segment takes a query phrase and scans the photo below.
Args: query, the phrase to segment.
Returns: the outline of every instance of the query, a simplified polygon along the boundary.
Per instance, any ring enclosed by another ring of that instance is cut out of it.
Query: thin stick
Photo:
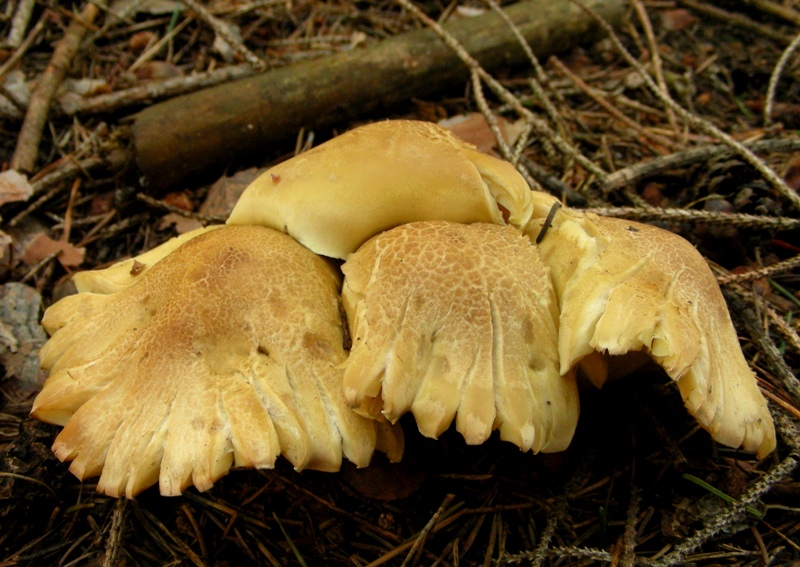
[[[495,138],[503,158],[512,163],[524,177],[530,188],[536,191],[541,191],[541,187],[535,179],[527,170],[524,166],[520,166],[514,159],[515,152],[512,151],[500,128],[497,118],[490,108],[485,98],[479,73],[475,69],[471,69],[471,80],[473,85],[474,95],[479,108]]]
[[[143,193],[137,193],[136,198],[155,208],[161,209],[171,213],[176,214],[185,218],[193,219],[202,222],[224,222],[227,218],[219,216],[208,216],[176,207],[159,200],[153,198]]]
[[[36,89],[33,93],[18,139],[16,148],[10,163],[11,168],[24,172],[31,172],[35,167],[38,156],[38,148],[51,103],[56,92],[79,49],[88,26],[92,23],[100,10],[94,3],[87,3],[78,18],[73,19],[55,50],[48,66],[40,77]]]
[[[424,543],[428,535],[435,525],[441,515],[450,503],[456,497],[452,494],[448,494],[438,509],[433,515],[423,529],[419,534],[401,566],[402,567],[406,567],[410,562]]]
[[[640,124],[622,112],[607,100],[606,96],[595,89],[569,70],[556,56],[550,57],[550,62],[579,89],[583,92],[609,113],[612,117],[626,125],[639,134],[651,139],[654,142],[671,150],[679,149],[681,146],[673,141],[653,133],[647,130]],[[658,148],[652,148],[662,154],[666,151]]]
[[[699,2],[695,0],[679,0],[679,3],[692,9],[706,16],[708,16],[748,31],[757,33],[768,38],[779,42],[783,44],[789,44],[792,39],[768,26],[757,23],[742,15],[726,11],[707,3]]]
[[[704,527],[690,537],[685,539],[675,547],[672,552],[651,563],[651,567],[666,567],[682,563],[686,556],[715,535],[729,526],[735,519],[740,517],[746,508],[754,503],[765,493],[778,483],[790,475],[797,466],[799,457],[793,452],[778,465],[774,467],[763,477],[734,504],[722,514],[711,518]]]
[[[653,221],[693,222],[711,225],[719,225],[734,226],[744,228],[759,228],[769,230],[795,230],[800,228],[800,219],[736,213],[722,213],[711,211],[688,209],[648,207],[644,208],[638,207],[597,207],[584,209],[585,211],[603,216],[635,220],[644,222]]]
[[[622,543],[623,547],[621,563],[622,567],[632,567],[635,563],[635,551],[637,536],[637,532],[636,528],[640,502],[641,499],[639,489],[631,482],[630,500],[626,518],[625,529]]]
[[[18,5],[11,23],[11,29],[6,41],[7,46],[15,49],[20,47],[27,27],[35,5],[35,0],[21,0]]]
[[[768,127],[771,123],[771,117],[772,113],[776,88],[785,67],[789,59],[800,44],[800,33],[792,41],[790,45],[784,50],[775,67],[769,81],[764,108],[764,125]]]
[[[760,321],[753,312],[752,305],[748,306],[745,302],[745,295],[738,292],[737,286],[723,289],[723,294],[731,306],[731,310],[742,323],[756,346],[763,354],[775,380],[794,403],[800,405],[800,381],[786,362],[782,354],[773,341],[764,330]],[[757,296],[752,296],[755,300]]]
[[[440,25],[428,16],[409,0],[395,0],[399,4],[411,12],[421,21],[435,32],[447,46],[451,48],[468,68],[477,72],[482,80],[488,85],[497,96],[533,125],[535,131],[539,134],[548,138],[561,152],[575,160],[578,164],[602,181],[609,174],[582,154],[568,142],[559,135],[547,124],[522,105],[520,101],[487,72],[463,47],[457,40]]]
[[[800,26],[800,13],[787,6],[783,6],[775,2],[768,0],[746,0],[746,3],[757,8],[766,13],[779,17],[792,24]]]
[[[191,18],[184,19],[184,21],[177,25],[162,38],[151,47],[144,52],[128,69],[127,72],[132,73],[134,72],[158,54],[164,46],[177,36],[188,24],[192,22]]]
[[[796,352],[800,353],[800,336],[794,328],[770,306],[765,303],[762,307],[765,311],[770,319],[771,323],[775,326],[789,346],[791,346]]]
[[[667,85],[663,74],[662,63],[659,52],[659,47],[657,43],[649,17],[645,8],[640,0],[632,0],[632,4],[643,27],[647,38],[654,70],[657,82],[660,88],[668,93]],[[679,129],[674,112],[668,108],[666,109],[668,122],[673,130],[679,131]]]
[[[112,567],[118,565],[118,561],[122,548],[122,537],[125,525],[125,521],[127,513],[128,501],[125,499],[121,499],[116,502],[113,512],[111,524],[105,550],[106,551],[102,566],[105,567]]]
[[[800,419],[800,410],[774,394],[768,390],[762,388],[761,391],[764,396],[768,398],[775,403],[785,410],[793,415],[795,419]]]
[[[79,178],[74,180],[71,187],[67,208],[64,216],[62,236],[61,237],[61,241],[65,243],[69,243],[69,237],[71,232],[73,215],[73,210],[81,183],[81,179]]]
[[[7,75],[17,64],[31,46],[39,34],[43,29],[49,17],[49,12],[45,11],[35,26],[28,34],[21,44],[9,58],[0,68],[0,84],[3,84]]]
[[[203,88],[245,77],[251,76],[255,73],[249,65],[234,65],[208,72],[200,73],[185,77],[179,77],[143,84],[128,89],[84,99],[68,100],[62,106],[62,110],[68,115],[102,113],[116,110],[126,107],[190,92]]]
[[[701,162],[716,157],[721,157],[735,153],[730,147],[723,145],[706,145],[706,146],[690,149],[668,155],[656,157],[647,161],[640,162],[610,174],[605,179],[602,184],[603,191],[608,192],[625,185],[634,183],[642,179],[673,169],[681,168],[691,164]],[[796,138],[779,140],[766,140],[745,144],[751,151],[782,152],[790,152],[800,150],[800,139]]]
[[[744,273],[721,276],[717,278],[719,284],[724,285],[732,283],[742,283],[770,277],[788,272],[800,267],[800,255],[796,256],[766,267],[755,270],[750,270]]]
[[[203,6],[195,0],[181,0],[185,5],[198,14],[201,19],[223,40],[235,51],[241,55],[256,71],[263,71],[266,67],[266,63],[257,56],[244,45],[238,38],[231,34],[226,24],[212,14]]]
[[[562,136],[566,130],[560,114],[543,88],[549,84],[549,79],[538,59],[519,29],[495,0],[485,0],[494,12],[498,14],[512,31],[529,60],[536,76],[528,79],[534,95],[544,108],[547,115],[558,131]],[[517,164],[524,148],[527,144],[533,125],[526,121],[526,129],[520,137],[512,155],[511,163]],[[557,97],[562,99],[559,95],[559,91],[554,91]]]

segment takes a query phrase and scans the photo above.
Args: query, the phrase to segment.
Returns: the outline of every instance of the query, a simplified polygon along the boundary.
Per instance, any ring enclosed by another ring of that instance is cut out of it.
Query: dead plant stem
[[[87,30],[86,26],[92,24],[100,9],[93,3],[89,2],[84,7],[79,17],[73,19],[54,51],[48,66],[39,78],[37,86],[33,94],[17,141],[17,145],[10,164],[12,169],[28,173],[34,170],[38,156],[38,148],[53,98],[81,45],[82,40]]]

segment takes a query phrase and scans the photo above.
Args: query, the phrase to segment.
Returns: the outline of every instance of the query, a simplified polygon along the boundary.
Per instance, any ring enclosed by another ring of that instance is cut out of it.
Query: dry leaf
[[[497,145],[495,137],[484,116],[479,113],[469,113],[463,115],[459,115],[439,121],[439,125],[449,129],[461,139],[476,146],[479,151],[500,157],[494,149]],[[499,116],[498,121],[500,129],[509,146],[513,145],[521,133],[524,126],[524,120],[511,123]]]
[[[83,262],[85,254],[85,248],[78,248],[67,242],[53,240],[44,233],[39,233],[32,238],[24,247],[22,258],[27,265],[34,265],[56,252],[60,252],[57,258],[63,267],[74,267],[78,266]]]
[[[160,81],[183,76],[184,72],[181,68],[171,63],[163,61],[148,61],[134,71],[134,75],[138,81]]]
[[[660,12],[661,24],[664,29],[668,31],[678,31],[691,27],[698,19],[686,9],[673,9]]]
[[[21,174],[15,170],[11,169],[0,173],[0,206],[10,202],[27,201],[33,193],[33,188],[25,175]]]
[[[138,53],[142,52],[146,48],[158,39],[157,35],[153,31],[145,30],[133,34],[129,39],[129,47],[133,52]]]
[[[172,207],[187,211],[194,211],[195,207],[194,203],[191,197],[191,192],[186,190],[182,191],[178,191],[167,194],[163,199],[164,203]]]
[[[173,225],[178,234],[183,234],[202,227],[203,226],[198,220],[182,216],[176,213],[170,213],[161,218],[159,225],[159,230],[164,230]]]
[[[218,217],[227,218],[244,190],[249,184],[265,171],[264,169],[255,168],[251,168],[246,170],[240,171],[229,177],[222,177],[212,185],[204,202],[201,206],[199,211],[201,215],[208,217]]]
[[[357,468],[349,463],[342,465],[342,476],[344,480],[348,484],[362,496],[368,498],[387,501],[396,500],[408,497],[421,487],[425,478],[425,471],[417,464],[408,459],[397,463],[390,463],[383,455],[375,454],[369,467]]]

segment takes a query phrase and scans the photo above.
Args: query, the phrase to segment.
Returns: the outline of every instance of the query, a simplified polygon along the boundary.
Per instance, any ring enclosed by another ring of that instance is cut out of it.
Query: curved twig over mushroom
[[[62,300],[47,310],[42,324],[53,336],[41,352],[42,365],[52,373],[33,405],[34,417],[65,426],[54,443],[54,451],[61,460],[72,460],[71,470],[81,479],[101,474],[98,490],[110,495],[131,497],[158,481],[162,495],[176,495],[192,484],[203,491],[234,466],[270,468],[281,453],[298,469],[339,470],[342,454],[359,466],[367,465],[376,443],[376,424],[348,410],[341,391],[341,363],[345,360],[338,294],[339,276],[328,263],[284,235],[265,227],[226,227],[196,236],[156,263],[133,284],[111,294],[81,293]]]
[[[351,328],[352,350],[345,364],[344,388],[347,401],[367,415],[384,415],[392,422],[411,410],[423,435],[436,438],[456,419],[456,427],[470,445],[483,443],[494,429],[499,429],[501,438],[533,452],[565,450],[572,438],[578,419],[578,394],[572,373],[560,377],[557,352],[558,318],[557,304],[548,273],[536,249],[516,228],[481,223],[467,225],[438,221],[407,224],[374,237],[346,259],[343,301]]]
[[[683,238],[657,227],[560,208],[539,245],[543,260],[549,267],[560,307],[559,348],[561,371],[566,372],[588,356],[592,364],[584,365],[589,377],[599,386],[606,380],[605,372],[594,352],[621,355],[634,351],[645,351],[676,381],[687,409],[716,440],[728,446],[744,448],[764,456],[773,450],[776,443],[774,427],[766,402],[743,355],[724,300],[714,277],[701,255]],[[526,231],[533,241],[537,238],[557,199],[542,193],[534,193],[535,215]]]
[[[522,177],[509,163],[481,153],[446,130],[431,123],[402,120],[380,122],[357,128],[272,168],[257,179],[245,190],[228,220],[228,224],[263,225],[285,232],[316,253],[342,259],[379,232],[410,222],[426,220],[444,220],[463,223],[480,222],[504,223],[504,216],[515,227],[526,225],[531,213],[530,190]]]

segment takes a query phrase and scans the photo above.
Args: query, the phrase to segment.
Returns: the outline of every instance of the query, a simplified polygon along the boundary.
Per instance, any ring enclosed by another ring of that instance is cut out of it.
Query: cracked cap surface
[[[135,283],[111,294],[80,293],[61,300],[45,312],[43,325],[53,336],[41,352],[42,365],[52,373],[33,405],[33,417],[65,426],[54,443],[54,451],[61,460],[72,460],[71,471],[82,479],[100,474],[98,490],[112,496],[132,496],[158,481],[162,495],[176,495],[191,484],[204,491],[232,466],[270,468],[281,453],[298,469],[338,470],[343,454],[360,467],[368,464],[376,442],[400,450],[392,433],[347,409],[341,390],[341,371],[336,368],[344,359],[338,292],[339,275],[323,260],[284,235],[264,227],[228,227],[199,234],[160,260]]]
[[[435,438],[455,420],[457,429],[471,445],[484,442],[495,428],[502,437],[526,451],[559,451],[568,447],[578,419],[578,396],[573,376],[559,374],[557,346],[558,311],[548,272],[539,259],[538,252],[522,234],[514,228],[482,223],[467,225],[437,221],[406,224],[375,237],[350,256],[344,266],[343,300],[351,329],[353,345],[345,366],[344,388],[347,401],[365,415],[384,415],[393,422],[410,410],[423,434]]]

